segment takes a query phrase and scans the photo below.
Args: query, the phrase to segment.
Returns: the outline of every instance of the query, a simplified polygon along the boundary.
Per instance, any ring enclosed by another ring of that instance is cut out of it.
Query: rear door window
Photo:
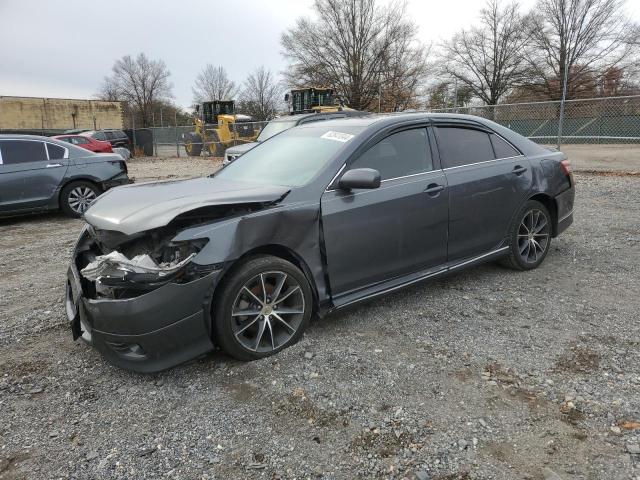
[[[63,147],[49,143],[46,144],[49,155],[49,159],[52,160],[59,160],[64,158],[66,153],[66,149]]]
[[[496,159],[513,157],[521,155],[521,153],[515,149],[515,148],[502,138],[495,134],[491,134],[490,137],[495,153]]]
[[[104,132],[96,132],[92,135],[96,140],[105,141],[107,138]]]
[[[431,171],[433,166],[427,135],[425,127],[398,132],[387,137],[368,149],[350,165],[350,169],[361,168],[371,168],[380,172],[381,180],[386,180]]]
[[[438,146],[443,164],[443,168],[449,168],[472,164],[495,159],[494,151],[488,133],[471,128],[455,127],[450,127],[436,127],[438,138]]]
[[[45,143],[41,141],[21,140],[1,140],[0,143],[1,158],[3,164],[15,164],[41,161],[45,161],[48,159],[45,147]]]

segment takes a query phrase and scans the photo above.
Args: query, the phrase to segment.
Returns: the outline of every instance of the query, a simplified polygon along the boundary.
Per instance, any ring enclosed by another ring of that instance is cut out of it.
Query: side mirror
[[[338,182],[338,188],[346,190],[355,189],[375,189],[379,187],[381,183],[381,178],[378,170],[367,168],[360,168],[358,169],[348,170],[340,179]]]

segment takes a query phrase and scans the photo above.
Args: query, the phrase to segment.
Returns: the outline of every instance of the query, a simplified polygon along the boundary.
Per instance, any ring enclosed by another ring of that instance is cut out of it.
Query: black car
[[[16,215],[60,208],[67,216],[80,217],[92,201],[105,191],[112,187],[130,183],[127,173],[127,165],[120,155],[112,154],[98,154],[62,141],[46,137],[23,135],[0,135],[0,216]]]
[[[215,343],[231,356],[244,360],[262,358],[289,346],[299,338],[313,313],[322,316],[355,303],[421,281],[498,258],[516,270],[537,268],[549,252],[551,240],[573,223],[574,184],[567,158],[560,152],[552,152],[495,123],[472,116],[436,114],[403,114],[328,121],[292,128],[264,142],[208,178],[126,186],[102,195],[85,214],[87,225],[77,243],[68,273],[67,311],[75,338],[83,337],[113,363],[137,371],[153,371],[169,367],[213,349]]]
[[[114,148],[125,148],[132,152],[132,145],[131,141],[124,131],[115,129],[101,129],[103,130],[87,131],[83,133],[97,140],[109,142]]]

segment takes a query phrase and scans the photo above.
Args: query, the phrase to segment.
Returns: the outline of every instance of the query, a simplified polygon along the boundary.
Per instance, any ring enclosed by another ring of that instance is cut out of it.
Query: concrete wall
[[[84,128],[91,129],[114,128],[123,129],[122,107],[120,102],[109,102],[93,100],[46,98],[0,96],[0,129],[43,129],[47,130],[62,129]]]

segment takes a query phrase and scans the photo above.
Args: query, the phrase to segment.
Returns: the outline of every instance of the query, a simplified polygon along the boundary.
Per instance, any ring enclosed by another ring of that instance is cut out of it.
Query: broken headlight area
[[[130,236],[114,232],[99,231],[89,228],[85,237],[79,243],[76,260],[76,265],[80,273],[84,292],[89,298],[100,299],[123,299],[136,297],[170,282],[187,283],[210,273],[215,267],[195,264],[191,261],[209,240],[204,239],[182,242],[172,242],[177,232],[172,229],[160,229]]]

